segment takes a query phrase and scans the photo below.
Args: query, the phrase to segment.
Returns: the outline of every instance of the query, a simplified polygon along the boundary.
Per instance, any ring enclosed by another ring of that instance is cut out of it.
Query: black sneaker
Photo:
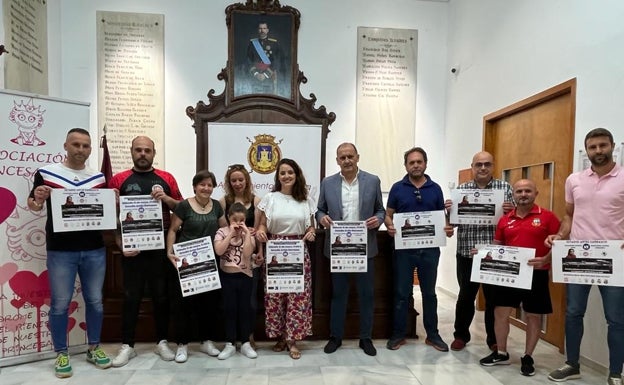
[[[534,361],[530,355],[526,355],[522,357],[521,358],[521,374],[525,376],[531,376],[535,375]]]
[[[342,345],[342,341],[339,339],[335,337],[330,337],[330,339],[324,348],[324,353],[329,354],[333,353]]]
[[[481,365],[486,366],[503,365],[507,365],[510,363],[509,360],[509,354],[507,353],[504,355],[498,353],[498,351],[494,351],[494,352],[479,361]]]

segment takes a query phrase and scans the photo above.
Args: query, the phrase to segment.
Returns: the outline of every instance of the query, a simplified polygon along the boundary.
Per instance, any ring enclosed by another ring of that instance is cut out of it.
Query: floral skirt
[[[266,335],[270,338],[277,338],[284,337],[288,340],[302,340],[307,336],[312,335],[312,300],[311,277],[311,261],[306,242],[304,242],[304,291],[301,293],[266,293],[266,269],[264,273],[265,281],[265,295],[264,299],[265,311],[265,329]],[[275,235],[271,234],[268,239],[302,239],[301,235]]]

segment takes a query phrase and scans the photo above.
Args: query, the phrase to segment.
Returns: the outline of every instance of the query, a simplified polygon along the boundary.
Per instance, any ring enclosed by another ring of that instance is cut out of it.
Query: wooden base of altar
[[[392,260],[392,243],[386,232],[378,232],[379,253],[375,258],[375,285],[374,296],[375,300],[373,330],[372,335],[374,339],[389,339],[392,329],[393,285]],[[329,339],[329,333],[331,292],[331,279],[329,269],[329,260],[323,254],[324,231],[318,231],[317,241],[309,248],[312,260],[313,294],[313,334],[310,339]],[[101,340],[105,342],[121,342],[121,323],[123,288],[122,282],[121,255],[112,239],[107,239],[107,271],[104,289],[104,321]],[[359,339],[359,305],[355,282],[351,282],[345,325],[344,339]],[[151,311],[151,302],[148,293],[141,306],[136,333],[136,342],[151,342],[154,337],[154,327]],[[264,325],[263,289],[261,280],[258,290],[258,313],[255,331],[256,340],[265,340]],[[409,337],[416,337],[416,318],[418,313],[414,310],[411,301],[407,324]],[[174,331],[173,317],[171,317],[171,336],[175,336]],[[216,308],[214,313],[219,313]]]

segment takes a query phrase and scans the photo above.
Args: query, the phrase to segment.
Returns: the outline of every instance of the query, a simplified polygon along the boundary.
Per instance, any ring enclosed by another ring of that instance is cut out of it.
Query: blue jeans
[[[356,280],[356,285],[359,298],[360,322],[360,339],[370,339],[372,335],[374,300],[374,258],[367,258],[367,272],[363,273],[331,273],[332,285],[332,294],[330,320],[330,335],[338,339],[342,340],[344,333],[344,329],[349,291],[349,285],[351,277]]]
[[[437,276],[437,270],[440,254],[440,248],[425,248],[423,249],[395,250],[393,257],[394,291],[394,307],[392,339],[399,339],[405,337],[407,324],[407,317],[409,300],[413,292],[413,272],[416,267],[420,283],[420,289],[422,294],[423,310],[423,323],[428,339],[438,336],[437,296],[435,291]]]
[[[609,369],[611,373],[621,373],[624,362],[624,287],[598,286],[602,299],[605,316],[608,326],[608,331],[607,336],[609,351]],[[584,329],[583,320],[591,287],[591,285],[571,284],[567,284],[567,305],[565,325],[566,347],[567,358],[569,363],[578,364],[580,353],[580,347]]]
[[[67,351],[67,344],[68,310],[74,294],[76,279],[77,274],[80,279],[81,287],[86,309],[85,311],[88,345],[99,345],[103,316],[102,291],[106,268],[106,259],[105,248],[83,251],[61,251],[47,250],[47,264],[49,283],[51,294],[51,301],[49,315],[49,325],[55,352]]]

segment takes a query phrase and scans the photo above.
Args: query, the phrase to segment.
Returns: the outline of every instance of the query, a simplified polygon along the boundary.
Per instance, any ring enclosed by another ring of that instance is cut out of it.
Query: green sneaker
[[[68,353],[64,352],[60,352],[57,356],[55,364],[55,373],[56,377],[61,378],[67,378],[72,376],[73,372],[71,367]]]
[[[112,366],[112,362],[110,358],[106,354],[98,345],[94,349],[88,350],[86,354],[86,358],[87,362],[94,364],[98,368],[104,369],[108,368]]]

